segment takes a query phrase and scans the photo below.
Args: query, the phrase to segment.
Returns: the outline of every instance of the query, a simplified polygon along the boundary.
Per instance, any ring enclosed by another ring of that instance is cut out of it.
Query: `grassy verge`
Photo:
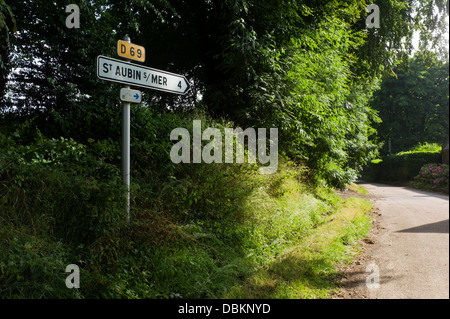
[[[350,185],[349,185],[348,189],[355,192],[360,194],[367,195],[368,193],[368,191],[362,186],[358,185],[354,183]]]
[[[370,220],[367,214],[371,208],[371,204],[361,198],[341,199],[328,190],[319,188],[313,190],[294,175],[291,166],[283,166],[277,176],[265,177],[258,177],[260,187],[255,188],[242,204],[242,209],[245,213],[237,220],[220,219],[213,222],[205,220],[192,220],[188,223],[174,225],[177,238],[171,246],[166,244],[152,252],[151,262],[148,266],[152,273],[148,279],[153,289],[146,290],[159,293],[147,297],[184,298],[327,298],[337,289],[334,283],[338,268],[344,263],[349,263],[358,252],[358,247],[353,244],[367,235],[370,227]],[[142,292],[134,291],[135,297],[142,296]],[[364,189],[357,188],[361,193]]]
[[[368,202],[360,198],[350,198],[345,200],[337,212],[328,216],[322,223],[310,231],[305,238],[288,249],[281,255],[270,262],[247,279],[243,285],[234,287],[227,297],[238,298],[328,298],[336,289],[334,282],[337,274],[336,270],[338,266],[349,262],[358,252],[358,247],[353,245],[357,240],[366,236],[370,226],[370,220],[366,213],[370,211],[371,206]]]

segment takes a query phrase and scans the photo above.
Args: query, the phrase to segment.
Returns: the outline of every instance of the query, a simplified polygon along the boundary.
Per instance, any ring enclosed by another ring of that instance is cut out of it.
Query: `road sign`
[[[120,39],[117,43],[117,53],[119,56],[138,61],[143,62],[145,61],[145,48],[141,46],[134,44],[121,40]]]
[[[135,90],[124,88],[123,87],[120,91],[120,99],[125,102],[136,103],[141,103],[142,97],[141,91]]]
[[[101,79],[131,85],[154,89],[156,90],[179,94],[184,94],[189,90],[190,86],[187,80],[184,76],[160,70],[138,65],[104,56],[98,56],[97,61],[97,76]]]

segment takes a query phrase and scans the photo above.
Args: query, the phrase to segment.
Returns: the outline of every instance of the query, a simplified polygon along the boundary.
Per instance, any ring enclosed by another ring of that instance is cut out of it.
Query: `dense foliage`
[[[189,298],[234,296],[230,289],[238,287],[258,269],[266,269],[275,259],[313,234],[314,241],[321,225],[337,227],[322,237],[327,244],[308,245],[295,267],[320,295],[327,287],[334,263],[350,256],[349,244],[366,233],[369,220],[362,214],[371,206],[357,200],[344,201],[332,194],[332,188],[347,186],[379,151],[375,125],[384,119],[382,92],[370,104],[374,91],[395,71],[402,79],[401,67],[407,65],[413,29],[420,30],[422,51],[440,40],[443,17],[449,9],[443,0],[391,0],[380,2],[381,28],[366,29],[366,1],[236,0],[129,0],[79,0],[80,28],[66,28],[66,0],[0,0],[0,296],[16,298],[61,297]],[[125,222],[124,201],[120,170],[121,105],[118,97],[120,84],[99,80],[95,75],[97,55],[116,56],[116,42],[127,34],[146,49],[145,65],[185,75],[193,88],[184,97],[145,89],[142,105],[131,106],[131,222]],[[279,128],[279,172],[268,176],[257,175],[258,165],[174,164],[170,159],[172,129],[182,127],[192,132],[192,121],[201,119],[203,126],[223,130],[228,127]],[[449,81],[444,75],[444,64],[434,57],[425,69],[417,57],[409,65],[413,73],[430,80],[421,98],[430,100],[424,105],[427,139],[440,139],[436,132],[449,125],[436,120],[449,102],[441,95]],[[64,283],[64,266],[74,263],[83,268],[83,290],[67,289]],[[434,161],[435,152],[398,155],[420,165]],[[299,297],[317,296],[306,287]],[[348,204],[346,216],[339,215]]]
[[[259,175],[254,165],[187,164],[160,167],[171,146],[164,137],[152,134],[156,128],[169,130],[180,125],[187,126],[195,118],[210,126],[214,125],[222,129],[226,126],[200,114],[182,118],[173,114],[158,115],[144,108],[135,108],[133,114],[138,125],[135,131],[142,139],[135,142],[141,156],[135,159],[133,172],[131,222],[125,220],[118,168],[110,163],[117,155],[117,146],[107,141],[91,141],[86,145],[67,139],[46,138],[30,121],[20,126],[11,134],[0,134],[0,295],[6,298],[221,298],[234,286],[240,288],[243,280],[262,267],[271,264],[276,257],[300,243],[322,225],[331,225],[345,203],[327,189],[312,187],[306,179],[308,169],[281,160],[278,172],[272,175]],[[311,273],[303,280],[319,280],[325,284],[332,270],[329,264],[349,257],[350,245],[367,231],[368,222],[363,215],[353,219],[345,215],[346,227],[325,237],[334,244],[311,253],[330,256],[322,263],[313,262],[298,266]],[[65,266],[76,263],[81,269],[81,289],[68,289],[65,285]],[[361,211],[353,207],[348,210],[353,213]],[[364,213],[369,207],[362,203]]]
[[[406,69],[400,68],[395,71],[397,75],[385,78],[379,91],[376,92],[372,104],[373,108],[377,110],[382,122],[376,126],[379,138],[385,143],[381,153],[385,154],[389,152],[389,139],[391,144],[391,152],[395,153],[407,150],[419,142],[428,142],[442,144],[448,136],[449,126],[449,66],[448,62],[438,60],[431,54],[417,53],[409,62]]]
[[[424,0],[420,1],[393,0],[380,3],[380,28],[366,29],[366,2],[361,0],[308,2],[302,1],[251,1],[239,0],[217,1],[135,1],[125,2],[112,0],[80,1],[81,28],[68,29],[65,25],[65,1],[26,0],[9,4],[17,23],[17,35],[10,38],[12,53],[7,64],[11,79],[1,109],[8,122],[15,115],[26,117],[38,116],[36,122],[43,133],[51,137],[70,137],[85,143],[89,138],[118,140],[120,117],[117,95],[118,85],[98,80],[94,75],[96,56],[100,54],[114,56],[116,41],[128,33],[133,41],[147,48],[147,65],[186,75],[194,88],[184,97],[155,92],[145,92],[145,104],[164,113],[169,109],[204,108],[215,117],[223,116],[244,127],[278,127],[281,150],[297,161],[304,163],[317,172],[316,177],[333,186],[341,186],[354,179],[376,150],[376,144],[371,137],[375,132],[371,127],[379,119],[367,104],[382,74],[389,73],[407,54],[413,29],[421,27],[424,42],[439,27],[446,9],[443,1]],[[413,4],[420,8],[414,16]],[[438,8],[437,13],[429,7]]]
[[[379,159],[373,161],[364,168],[363,178],[369,181],[395,182],[400,181],[411,181],[419,172],[422,166],[431,163],[440,163],[442,159],[441,151],[442,147],[437,145],[430,144],[428,145],[419,145],[414,147],[410,150],[401,152],[391,155],[387,155]]]

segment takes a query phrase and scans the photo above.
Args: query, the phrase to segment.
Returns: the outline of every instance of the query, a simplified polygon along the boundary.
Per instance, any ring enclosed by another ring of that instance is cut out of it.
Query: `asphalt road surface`
[[[363,251],[354,264],[343,271],[342,287],[343,291],[339,298],[400,299],[449,299],[449,196],[402,187],[397,187],[380,184],[363,183],[358,183],[369,191],[368,199],[374,202],[374,225],[371,236],[362,243]]]

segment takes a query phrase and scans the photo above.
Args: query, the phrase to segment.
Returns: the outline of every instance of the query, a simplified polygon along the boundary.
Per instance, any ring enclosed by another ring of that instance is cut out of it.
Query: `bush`
[[[29,234],[25,228],[11,227],[3,223],[0,229],[0,296],[3,298],[81,298],[78,289],[68,289],[65,284],[65,278],[69,275],[64,272],[67,265],[73,263],[73,260],[69,254],[66,247],[59,241],[53,241],[48,238],[43,239]]]
[[[436,143],[430,143],[426,142],[424,143],[420,143],[413,147],[410,151],[415,152],[441,152],[443,146]]]
[[[423,165],[430,163],[435,163],[440,162],[441,156],[440,151],[411,151],[407,152],[402,152],[389,156],[383,157],[381,161],[374,161],[364,168],[362,178],[368,181],[373,181],[371,182],[380,181],[390,182],[399,181],[410,181],[417,175]]]
[[[427,164],[423,165],[419,173],[415,178],[415,181],[413,182],[413,186],[418,188],[436,190],[440,190],[448,192],[449,188],[449,164]]]
[[[123,189],[121,185],[119,171],[115,166],[105,163],[86,152],[86,146],[71,139],[47,139],[37,130],[34,142],[20,145],[20,133],[18,129],[12,136],[0,135],[0,140],[2,147],[0,158],[0,216],[9,222],[30,227],[35,234],[49,233],[58,238],[76,244],[90,242],[108,230],[109,224],[118,219],[123,206]]]

